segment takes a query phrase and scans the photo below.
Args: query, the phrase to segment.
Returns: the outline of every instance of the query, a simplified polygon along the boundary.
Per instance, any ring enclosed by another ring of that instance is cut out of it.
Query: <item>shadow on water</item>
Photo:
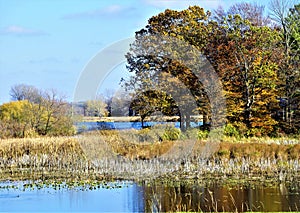
[[[300,189],[299,184],[288,184],[266,185],[250,183],[247,185],[242,185],[236,184],[232,186],[213,182],[205,183],[179,183],[167,184],[154,182],[139,184],[131,182],[115,182],[102,185],[92,190],[80,187],[76,188],[54,187],[45,186],[39,189],[35,188],[27,189],[20,187],[12,187],[8,188],[4,187],[6,183],[1,183],[0,198],[0,211],[25,211],[29,212],[36,211],[95,211],[134,212],[203,211],[213,212],[234,211],[242,212],[243,211],[299,211],[300,203]],[[107,187],[111,184],[118,187]],[[16,183],[22,185],[21,181]]]

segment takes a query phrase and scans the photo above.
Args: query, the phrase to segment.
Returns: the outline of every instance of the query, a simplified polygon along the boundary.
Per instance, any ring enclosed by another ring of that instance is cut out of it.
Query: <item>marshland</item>
[[[1,139],[0,144],[0,176],[2,181],[1,191],[15,196],[23,188],[28,195],[33,196],[38,192],[44,194],[47,190],[58,194],[60,189],[66,191],[66,197],[75,189],[80,191],[93,190],[94,199],[98,199],[106,193],[113,195],[121,190],[125,193],[130,193],[132,197],[125,202],[140,211],[291,211],[298,211],[300,186],[300,144],[298,139],[292,138],[249,138],[237,139],[232,137],[224,136],[221,143],[214,144],[214,153],[210,156],[205,155],[208,141],[198,129],[192,129],[184,133],[173,127],[163,128],[161,126],[138,130],[102,130],[83,133],[77,136],[10,139]],[[276,204],[267,204],[276,199]],[[82,198],[77,198],[79,203],[83,202]],[[109,210],[98,206],[102,211]],[[117,211],[128,211],[125,209],[117,209]]]
[[[178,2],[165,2],[158,6],[156,1],[126,1],[118,6],[102,1],[77,2],[70,7],[70,1],[50,2],[45,0],[42,7],[38,2],[21,3],[16,12],[1,13],[2,20],[8,27],[0,30],[4,58],[0,63],[5,70],[1,75],[1,88],[10,87],[9,98],[0,98],[0,211],[84,211],[147,212],[300,212],[300,101],[299,36],[300,4],[290,0],[270,0],[268,8],[251,1],[228,4],[210,11],[188,1],[181,1],[181,10],[173,10]],[[133,39],[123,39],[104,48],[84,65],[82,59],[96,50],[86,46],[103,45],[105,41],[127,35],[129,26]],[[141,29],[133,34],[142,14],[153,14]],[[73,100],[54,89],[45,89],[49,85],[72,92]],[[10,14],[19,15],[30,28],[12,25],[17,20]],[[45,14],[51,15],[48,32],[34,28],[35,24],[45,29]],[[3,8],[15,8],[14,0],[3,4]],[[76,83],[70,81],[75,73],[79,75]],[[63,14],[65,5],[69,14]],[[207,5],[204,0],[197,3]],[[102,37],[106,32],[109,39]],[[78,67],[85,67],[79,73]],[[19,82],[36,83],[30,85]],[[128,25],[127,20],[135,21]]]

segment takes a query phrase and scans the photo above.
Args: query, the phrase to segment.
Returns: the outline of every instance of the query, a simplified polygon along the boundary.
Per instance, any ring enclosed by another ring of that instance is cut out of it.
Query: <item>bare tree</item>
[[[118,90],[114,95],[112,99],[111,106],[111,115],[114,116],[128,116],[129,114],[131,97],[129,93],[128,92],[123,90]]]
[[[294,1],[292,0],[272,0],[269,7],[271,11],[271,18],[283,27],[284,27],[285,23],[285,19],[287,16],[289,12],[289,9],[294,5]]]
[[[57,91],[53,89],[49,90],[47,90],[43,92],[42,97],[42,102],[41,102],[43,114],[43,123],[44,123],[42,131],[43,134],[47,134],[57,123],[67,115],[68,111],[68,105],[63,95],[59,95]]]
[[[213,17],[218,23],[222,22],[223,18],[224,17],[230,14],[233,15],[237,14],[241,16],[244,19],[246,19],[250,21],[253,25],[258,26],[266,26],[270,24],[271,22],[270,17],[265,15],[264,13],[265,7],[256,3],[253,3],[244,2],[240,3],[237,3],[233,5],[226,11],[225,12],[224,8],[220,7],[216,10],[215,9]]]
[[[270,3],[271,16],[272,20],[276,22],[282,28],[283,32],[284,40],[283,40],[285,48],[285,54],[288,55],[289,53],[289,43],[290,38],[286,21],[286,17],[287,17],[289,13],[289,9],[292,8],[294,0],[272,0]]]
[[[35,87],[30,85],[22,84],[18,84],[16,85],[15,85],[11,88],[10,93],[11,99],[15,101],[26,100],[30,101],[35,103],[40,101],[41,95],[39,90]]]

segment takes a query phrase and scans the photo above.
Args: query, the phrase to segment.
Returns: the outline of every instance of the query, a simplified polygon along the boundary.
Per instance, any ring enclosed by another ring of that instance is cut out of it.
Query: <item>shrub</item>
[[[180,138],[181,133],[180,129],[177,128],[171,125],[165,124],[159,124],[157,125],[156,125],[151,128],[151,132],[155,133],[161,140],[176,140]]]
[[[209,131],[205,130],[199,130],[197,134],[197,139],[202,140],[202,139],[206,139],[208,137]]]
[[[227,124],[225,127],[224,132],[225,135],[237,138],[240,138],[240,134],[236,127],[235,126],[231,124]]]

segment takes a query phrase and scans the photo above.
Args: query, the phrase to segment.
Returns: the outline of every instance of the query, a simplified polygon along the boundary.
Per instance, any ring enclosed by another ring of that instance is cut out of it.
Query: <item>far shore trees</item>
[[[85,102],[86,112],[88,116],[97,117],[106,117],[108,114],[107,105],[104,101],[104,97],[100,95],[98,95],[95,99],[91,100],[89,100]]]

